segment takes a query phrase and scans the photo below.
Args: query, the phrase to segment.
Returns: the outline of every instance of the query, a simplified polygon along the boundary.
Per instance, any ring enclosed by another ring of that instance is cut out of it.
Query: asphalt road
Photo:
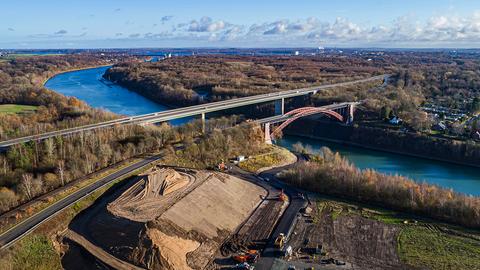
[[[0,235],[0,249],[4,249],[7,248],[20,239],[32,231],[44,222],[53,217],[64,209],[95,191],[119,178],[128,174],[160,158],[162,156],[151,156],[153,157],[148,157],[138,162],[128,166],[105,177],[98,181],[75,192],[52,205],[37,213]]]
[[[293,187],[286,185],[282,182],[277,180],[275,174],[285,169],[291,165],[283,167],[273,169],[260,174],[261,177],[270,179],[270,184],[275,187],[283,190],[289,198],[290,202],[289,205],[281,217],[275,228],[259,261],[255,264],[255,268],[261,270],[268,270],[273,268],[274,261],[277,256],[277,249],[273,247],[275,240],[280,233],[287,235],[289,230],[295,225],[296,219],[301,209],[307,206],[307,202],[305,198],[299,195],[300,193]]]

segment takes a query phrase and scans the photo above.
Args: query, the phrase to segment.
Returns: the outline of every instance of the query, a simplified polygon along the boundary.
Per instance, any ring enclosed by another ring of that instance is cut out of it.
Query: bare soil
[[[74,220],[70,226],[71,230],[82,237],[80,245],[85,244],[82,248],[98,258],[102,256],[105,261],[110,254],[112,263],[123,263],[142,268],[153,269],[204,269],[226,238],[232,234],[251,214],[267,193],[265,189],[252,183],[228,175],[205,171],[179,170],[156,168],[128,185],[97,202]],[[73,259],[68,250],[65,258]],[[79,252],[74,247],[71,252]],[[74,265],[64,261],[64,265]]]
[[[397,239],[400,229],[398,226],[383,223],[383,222],[365,218],[354,214],[342,214],[337,216],[334,209],[327,206],[319,212],[314,210],[312,214],[315,218],[307,217],[300,218],[295,228],[294,233],[289,243],[293,248],[296,253],[295,259],[302,261],[317,262],[331,258],[345,262],[354,269],[373,269],[377,270],[392,269],[410,269],[401,262],[397,253]],[[313,248],[322,244],[324,255],[314,258],[306,252],[304,252],[304,248]]]
[[[141,178],[138,182],[127,190],[113,202],[108,205],[108,210],[114,215],[141,222],[146,222],[154,219],[161,215],[166,208],[165,207],[179,199],[179,197],[195,188],[195,184],[197,177],[184,173],[180,173],[172,169],[166,168],[159,168],[151,171],[140,176]]]

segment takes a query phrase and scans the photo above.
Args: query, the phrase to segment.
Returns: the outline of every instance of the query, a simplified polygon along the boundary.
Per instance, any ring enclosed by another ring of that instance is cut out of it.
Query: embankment
[[[292,135],[335,142],[376,150],[418,157],[471,166],[480,167],[480,144],[472,142],[468,142],[438,138],[416,133],[407,133],[399,131],[368,127],[339,125],[337,123],[322,121],[314,119],[300,119],[289,126],[283,133],[287,135]]]

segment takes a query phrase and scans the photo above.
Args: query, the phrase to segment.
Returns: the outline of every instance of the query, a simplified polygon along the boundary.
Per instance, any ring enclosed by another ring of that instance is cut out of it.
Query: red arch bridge
[[[360,102],[346,102],[342,103],[334,104],[318,107],[304,107],[295,109],[283,114],[259,120],[258,121],[259,123],[264,125],[265,142],[272,144],[272,138],[278,137],[283,129],[296,120],[300,118],[312,115],[321,114],[325,115],[342,123],[349,124],[353,123],[353,117],[355,108]],[[275,124],[280,124],[277,126],[271,127]]]

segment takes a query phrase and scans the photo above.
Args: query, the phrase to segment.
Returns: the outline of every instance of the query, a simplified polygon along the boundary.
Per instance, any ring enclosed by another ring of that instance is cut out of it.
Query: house
[[[438,124],[433,125],[432,129],[436,131],[445,131],[447,127],[446,127],[445,123],[441,122],[436,123]]]
[[[473,133],[472,138],[477,141],[480,141],[480,131],[477,131]]]
[[[393,125],[398,125],[402,123],[402,121],[399,117],[395,116],[389,120],[389,123]]]

